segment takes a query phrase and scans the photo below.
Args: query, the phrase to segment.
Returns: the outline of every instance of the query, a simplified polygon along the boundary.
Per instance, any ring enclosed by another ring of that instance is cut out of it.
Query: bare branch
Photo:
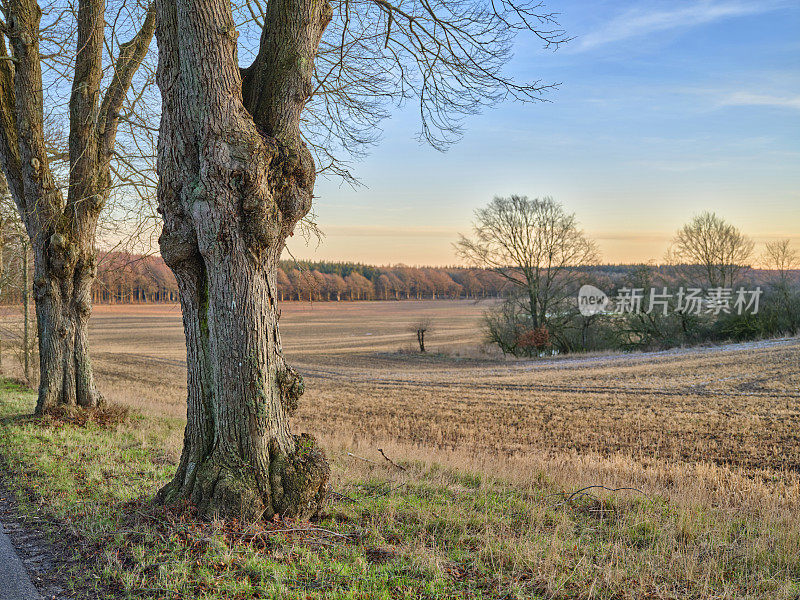
[[[116,131],[122,106],[131,85],[134,74],[140,66],[147,52],[155,30],[155,8],[152,2],[148,8],[143,24],[131,41],[120,45],[120,51],[115,67],[112,81],[107,90],[101,106],[98,127],[101,137],[101,156],[109,156],[115,143]]]

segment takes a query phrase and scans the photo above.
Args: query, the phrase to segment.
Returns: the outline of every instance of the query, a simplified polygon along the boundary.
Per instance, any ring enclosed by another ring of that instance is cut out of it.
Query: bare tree
[[[326,491],[330,468],[311,436],[292,436],[288,420],[303,389],[302,379],[283,359],[278,328],[275,272],[286,239],[311,208],[316,173],[339,147],[357,148],[372,140],[371,134],[391,103],[418,98],[424,139],[443,146],[457,138],[462,117],[509,96],[525,100],[538,99],[548,86],[540,83],[518,84],[502,73],[516,33],[531,32],[552,45],[564,39],[549,14],[537,14],[537,4],[470,0],[393,2],[389,0],[267,0],[262,10],[254,9],[252,23],[258,26],[258,49],[250,66],[239,70],[236,28],[230,0],[158,0],[159,81],[163,102],[159,147],[159,208],[165,218],[160,250],[178,280],[186,333],[188,373],[188,414],[184,448],[175,478],[158,494],[161,501],[188,497],[204,515],[220,514],[249,519],[275,515],[306,517],[318,513]]]
[[[5,20],[0,23],[0,123],[0,162],[31,244],[34,262],[33,286],[39,336],[40,377],[37,413],[57,404],[90,407],[102,401],[95,385],[88,350],[87,324],[91,310],[91,286],[96,274],[97,258],[95,246],[98,219],[112,189],[112,159],[123,106],[134,75],[146,53],[155,30],[155,9],[146,9],[130,41],[116,46],[116,37],[105,37],[106,0],[79,0],[75,14],[71,4],[47,6],[48,22],[41,28],[42,9],[35,0],[7,0],[1,3]],[[67,152],[55,152],[47,122],[53,108],[44,104],[45,92],[70,73],[72,81],[69,96],[69,131]],[[74,42],[74,53],[62,42],[53,56],[40,53],[40,40],[50,40],[64,23],[74,20],[75,28],[60,39]],[[108,43],[117,50],[104,92],[104,56]],[[67,159],[65,178],[67,185],[66,200],[61,192],[56,164]],[[119,19],[138,14],[132,5],[116,14]],[[56,83],[43,81],[43,69],[55,72]],[[6,52],[6,38],[11,46]]]
[[[427,318],[418,321],[410,325],[410,331],[416,335],[417,342],[419,347],[420,353],[426,353],[425,342],[425,334],[432,328],[432,321]]]
[[[704,285],[711,288],[731,287],[737,282],[740,275],[746,268],[754,247],[752,240],[743,234],[740,230],[712,212],[706,211],[696,216],[676,233],[667,260],[686,269],[688,275],[699,277]]]
[[[4,256],[8,242],[12,237],[8,231],[11,220],[17,215],[5,177],[0,174],[0,297],[7,286],[7,282],[8,276]],[[2,334],[0,334],[0,372],[2,369],[2,363],[3,343]]]
[[[766,268],[777,271],[780,283],[787,283],[791,272],[800,269],[800,253],[793,247],[790,239],[783,239],[766,243],[761,259],[762,263]]]
[[[455,248],[460,257],[475,267],[493,270],[519,291],[526,304],[532,328],[547,326],[553,312],[572,292],[580,267],[595,263],[598,257],[596,245],[590,241],[579,227],[575,215],[566,212],[561,204],[549,197],[541,199],[515,195],[508,198],[497,197],[486,207],[476,211],[472,237],[461,236]]]
[[[353,271],[344,278],[349,294],[351,300],[357,300],[368,299],[373,289],[372,283],[367,278],[355,271]]]
[[[784,314],[786,321],[786,329],[791,335],[795,335],[800,327],[800,295],[797,288],[797,275],[792,279],[792,273],[800,269],[800,254],[792,245],[790,239],[771,241],[766,244],[761,260],[763,265],[777,273],[777,277],[774,286],[778,299],[778,303]]]
[[[12,297],[14,301],[22,300],[21,324],[14,319],[5,320],[3,331],[11,343],[7,346],[15,348],[26,381],[30,384],[33,380],[32,367],[35,361],[34,349],[36,339],[30,326],[30,308],[32,292],[30,284],[30,243],[3,175],[0,173],[0,297],[6,300]]]

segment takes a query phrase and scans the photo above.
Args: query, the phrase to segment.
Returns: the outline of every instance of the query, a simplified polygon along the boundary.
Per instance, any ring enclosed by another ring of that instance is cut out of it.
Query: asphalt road
[[[31,582],[25,567],[16,552],[9,538],[5,533],[2,523],[0,523],[0,600],[41,600],[41,597]]]

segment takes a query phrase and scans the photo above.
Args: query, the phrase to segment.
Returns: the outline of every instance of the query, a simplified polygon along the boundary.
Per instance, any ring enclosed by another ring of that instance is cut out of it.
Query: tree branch
[[[4,61],[0,63],[0,159],[4,173],[11,175],[6,178],[15,202],[24,202],[25,198],[22,183],[22,177],[17,134],[17,128],[15,116],[14,69],[13,65]],[[7,54],[5,39],[0,35],[0,53]],[[18,207],[23,215],[25,210],[24,204]]]
[[[30,235],[48,232],[63,211],[63,199],[54,179],[49,166],[44,132],[42,71],[39,48],[39,24],[42,10],[34,0],[8,0],[8,29],[6,33],[10,41],[16,61],[13,72],[15,98],[25,98],[25,102],[15,102],[14,109],[15,132],[5,134],[9,140],[16,136],[16,152],[19,158],[19,183],[8,182],[15,192],[15,199]],[[14,150],[8,148],[10,162],[15,163]],[[31,198],[36,199],[36,204],[32,206],[26,201]],[[14,175],[14,171],[6,171],[6,175]]]
[[[129,42],[120,45],[120,52],[114,70],[114,74],[101,105],[98,123],[98,132],[100,136],[99,155],[103,161],[109,160],[114,146],[121,108],[132,82],[133,77],[146,55],[155,31],[155,4],[151,3],[147,11],[145,19],[139,31]]]

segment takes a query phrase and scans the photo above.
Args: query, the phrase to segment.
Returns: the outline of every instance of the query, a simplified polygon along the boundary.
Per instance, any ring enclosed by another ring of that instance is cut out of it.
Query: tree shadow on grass
[[[38,418],[32,414],[14,414],[16,415],[11,415],[0,417],[0,426],[6,426],[26,424],[38,421]]]

